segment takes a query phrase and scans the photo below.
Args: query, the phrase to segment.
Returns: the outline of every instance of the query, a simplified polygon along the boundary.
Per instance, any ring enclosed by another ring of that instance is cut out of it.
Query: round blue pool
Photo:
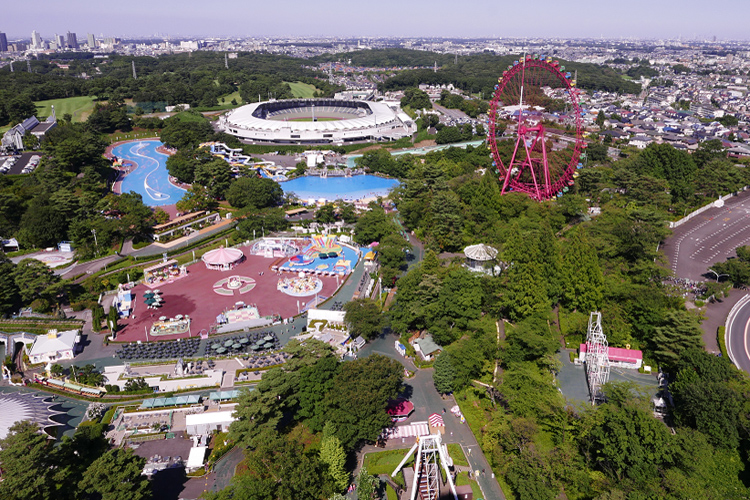
[[[280,183],[284,191],[288,193],[293,192],[300,200],[315,200],[324,199],[332,201],[339,199],[351,201],[371,197],[386,196],[390,190],[399,184],[399,180],[383,178],[372,175],[359,175],[350,177],[331,177],[327,178],[313,177],[300,177]]]
[[[182,198],[185,190],[176,186],[169,182],[169,176],[166,166],[167,155],[156,151],[158,147],[163,146],[159,140],[143,140],[145,141],[130,142],[119,145],[112,149],[112,154],[122,159],[134,162],[137,166],[126,175],[122,182],[121,192],[125,193],[132,191],[142,195],[144,204],[151,206],[173,205]]]

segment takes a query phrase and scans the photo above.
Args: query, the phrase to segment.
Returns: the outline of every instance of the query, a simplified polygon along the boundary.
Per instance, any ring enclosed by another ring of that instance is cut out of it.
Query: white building
[[[41,335],[37,337],[28,355],[32,364],[55,362],[61,360],[73,359],[74,357],[76,343],[79,341],[78,331],[74,330],[60,332],[51,329],[47,335]]]
[[[210,434],[214,431],[222,432],[228,430],[229,426],[235,419],[233,416],[233,411],[219,411],[217,412],[208,412],[196,414],[189,414],[185,416],[186,420],[186,432],[190,435],[205,435]]]

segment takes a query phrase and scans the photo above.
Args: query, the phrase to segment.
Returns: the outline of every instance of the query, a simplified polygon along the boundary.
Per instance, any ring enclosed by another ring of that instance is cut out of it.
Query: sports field
[[[51,108],[54,104],[57,119],[61,119],[64,114],[68,113],[72,115],[72,122],[81,122],[85,121],[93,110],[94,106],[94,98],[89,96],[82,96],[78,97],[74,97],[41,101],[34,102],[38,111],[37,115],[40,120],[51,115]]]
[[[307,84],[300,82],[283,82],[288,84],[291,88],[292,93],[295,98],[313,98],[317,89],[313,85]]]
[[[287,121],[302,122],[312,122],[314,118],[310,117],[304,117],[300,118],[292,118]],[[344,118],[326,117],[319,117],[315,120],[319,122],[326,121],[339,121],[343,119]]]

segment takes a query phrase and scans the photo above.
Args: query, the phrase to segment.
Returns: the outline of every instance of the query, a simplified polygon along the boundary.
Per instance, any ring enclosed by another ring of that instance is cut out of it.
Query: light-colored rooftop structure
[[[221,117],[218,122],[221,129],[230,134],[244,139],[282,143],[339,143],[355,141],[384,139],[393,140],[412,135],[416,130],[416,126],[409,116],[402,112],[398,102],[379,102],[349,101],[329,99],[294,99],[290,100],[259,102],[240,107]]]
[[[18,393],[6,393],[0,394],[0,439],[4,439],[8,434],[10,427],[17,422],[28,420],[39,425],[44,428],[61,424],[52,420],[51,417],[65,412],[50,410],[53,405],[46,396],[40,396],[30,393],[16,392]]]
[[[28,355],[32,364],[52,362],[62,360],[73,359],[75,347],[79,333],[75,330],[60,332],[56,330],[51,330],[47,335],[41,335],[37,337]]]

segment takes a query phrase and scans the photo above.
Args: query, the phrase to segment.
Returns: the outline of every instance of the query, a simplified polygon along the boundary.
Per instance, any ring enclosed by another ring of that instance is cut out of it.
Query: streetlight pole
[[[717,284],[719,282],[719,278],[723,276],[725,277],[729,277],[729,274],[720,274],[715,271],[714,270],[709,268],[708,271],[712,273],[716,276],[716,280]]]
[[[95,252],[98,257],[98,244],[96,234],[96,229],[92,228],[91,231],[93,235],[95,242]]]

